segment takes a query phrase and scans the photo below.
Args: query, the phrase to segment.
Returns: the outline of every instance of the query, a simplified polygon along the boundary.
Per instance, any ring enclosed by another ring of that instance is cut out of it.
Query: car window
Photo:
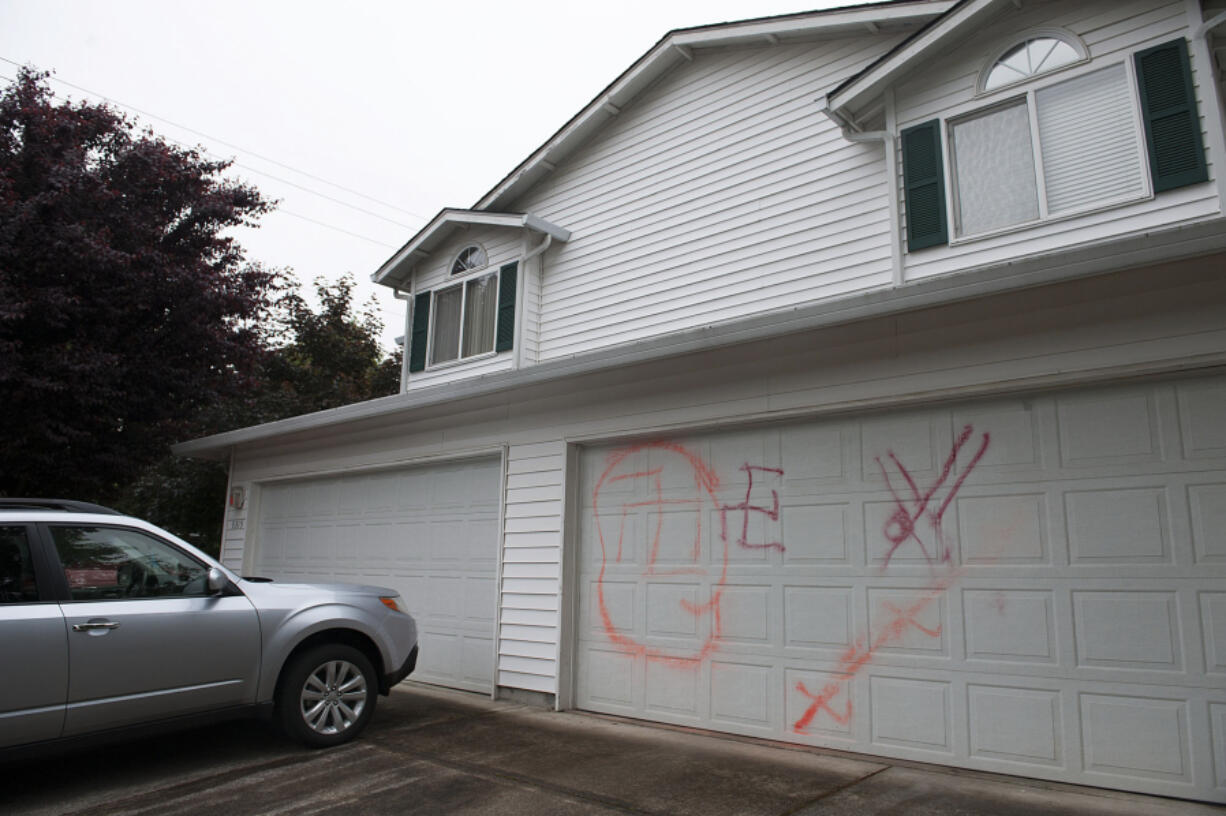
[[[85,600],[187,596],[207,595],[206,566],[166,542],[136,530],[101,526],[57,526],[50,527],[57,552],[65,573],[72,601]]]
[[[38,596],[27,531],[23,526],[0,526],[0,603],[25,603],[38,601]]]

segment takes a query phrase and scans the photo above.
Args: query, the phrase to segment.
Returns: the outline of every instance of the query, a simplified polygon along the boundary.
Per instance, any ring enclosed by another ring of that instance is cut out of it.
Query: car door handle
[[[105,630],[116,629],[121,625],[117,622],[91,622],[74,624],[72,628],[74,632],[86,632],[96,630]]]

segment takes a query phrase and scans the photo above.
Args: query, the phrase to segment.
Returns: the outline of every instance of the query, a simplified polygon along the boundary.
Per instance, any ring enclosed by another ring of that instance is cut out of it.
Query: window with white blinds
[[[1140,198],[1148,194],[1135,100],[1124,64],[1119,64],[1025,93],[1010,103],[952,121],[949,130],[952,185],[954,192],[957,236],[974,236],[1021,224]]]
[[[1145,193],[1145,187],[1139,138],[1131,87],[1122,63],[1038,90],[1034,93],[1036,108],[1048,213],[1057,214],[1078,210],[1116,200],[1139,197]]]

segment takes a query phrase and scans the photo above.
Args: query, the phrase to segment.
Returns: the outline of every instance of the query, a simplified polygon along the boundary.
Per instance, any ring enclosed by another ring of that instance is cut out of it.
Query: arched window
[[[1012,85],[1071,64],[1086,60],[1088,56],[1083,45],[1073,37],[1062,36],[1054,32],[1043,32],[1009,48],[986,69],[981,78],[980,90],[985,92]]]
[[[464,248],[457,256],[451,267],[451,274],[456,275],[482,268],[488,265],[488,257],[485,251],[481,246],[474,244]]]

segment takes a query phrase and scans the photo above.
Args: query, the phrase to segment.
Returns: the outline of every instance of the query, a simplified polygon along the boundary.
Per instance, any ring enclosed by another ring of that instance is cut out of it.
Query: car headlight
[[[380,596],[379,599],[382,604],[388,608],[396,612],[405,613],[401,598],[397,595],[391,596]]]

